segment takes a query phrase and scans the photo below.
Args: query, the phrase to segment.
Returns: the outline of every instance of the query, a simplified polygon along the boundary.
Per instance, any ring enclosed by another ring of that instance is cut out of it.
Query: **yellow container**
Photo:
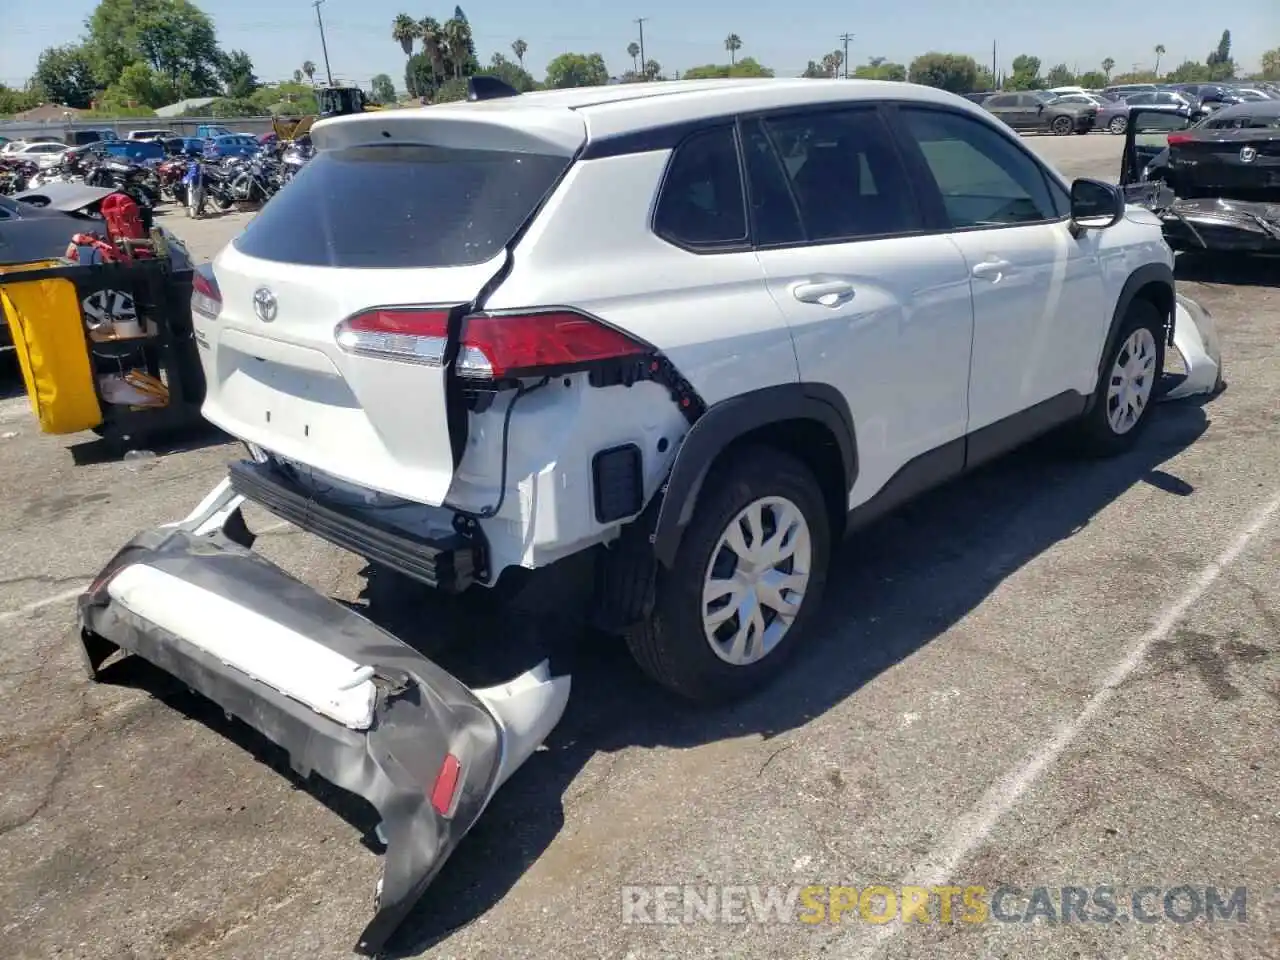
[[[28,281],[9,281],[0,285],[0,301],[20,363],[28,397],[43,432],[53,434],[70,434],[90,429],[103,423],[103,415],[97,398],[76,287],[72,279],[48,278]],[[0,274],[6,275],[61,266],[61,261],[43,261],[0,266]]]

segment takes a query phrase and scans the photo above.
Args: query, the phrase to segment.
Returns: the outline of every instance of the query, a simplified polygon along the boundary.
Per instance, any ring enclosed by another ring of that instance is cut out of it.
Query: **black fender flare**
[[[1140,290],[1152,284],[1167,286],[1171,308],[1166,319],[1168,340],[1172,341],[1174,319],[1176,312],[1176,283],[1173,269],[1164,263],[1149,263],[1135,269],[1126,281],[1118,298],[1111,323],[1098,360],[1097,383],[1105,374],[1104,367],[1113,349],[1130,306]],[[1094,407],[1098,395],[1096,387],[1086,406],[1086,412]]]
[[[851,489],[857,475],[857,447],[853,419],[846,399],[834,386],[820,383],[787,383],[754,390],[719,402],[709,408],[694,424],[680,445],[663,491],[652,538],[654,557],[666,568],[671,568],[684,533],[692,519],[695,506],[708,473],[719,455],[734,441],[759,428],[790,420],[813,420],[825,426],[836,439],[844,472],[843,485],[846,492]]]

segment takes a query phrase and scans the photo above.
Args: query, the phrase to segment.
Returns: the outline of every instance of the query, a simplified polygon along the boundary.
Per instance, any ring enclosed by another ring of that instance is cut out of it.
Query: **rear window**
[[[319,152],[260,212],[234,242],[236,249],[252,257],[293,264],[355,268],[409,268],[471,265],[489,260],[507,245],[571,162],[568,157],[397,144],[386,144]]]

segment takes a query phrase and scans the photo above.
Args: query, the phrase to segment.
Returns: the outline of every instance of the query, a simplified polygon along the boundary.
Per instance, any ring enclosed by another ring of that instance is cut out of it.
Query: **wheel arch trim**
[[[1176,284],[1173,269],[1165,263],[1149,263],[1135,269],[1127,279],[1121,290],[1105,340],[1097,362],[1097,383],[1100,383],[1106,372],[1105,367],[1112,352],[1130,307],[1141,291],[1152,286],[1162,286],[1168,289],[1169,308],[1164,317],[1166,325],[1166,343],[1172,338],[1174,318],[1176,307]],[[1087,404],[1086,413],[1097,403],[1098,393],[1096,386]]]
[[[651,540],[655,557],[662,566],[671,569],[684,534],[690,523],[705,480],[721,453],[740,438],[763,427],[792,420],[812,420],[827,428],[837,442],[843,473],[842,486],[846,493],[851,490],[858,473],[856,436],[852,415],[845,397],[832,385],[820,383],[788,383],[759,389],[724,400],[712,406],[694,424],[681,443],[664,487]]]

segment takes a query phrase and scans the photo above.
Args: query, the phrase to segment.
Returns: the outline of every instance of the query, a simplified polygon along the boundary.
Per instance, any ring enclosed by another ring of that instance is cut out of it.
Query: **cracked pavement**
[[[1208,305],[1221,327],[1229,389],[1216,399],[1164,405],[1136,452],[1114,461],[1078,463],[1043,442],[909,506],[847,543],[832,574],[822,629],[780,682],[752,701],[712,712],[675,705],[642,679],[619,645],[596,640],[580,649],[569,711],[547,745],[502,790],[410,918],[395,954],[436,958],[874,957],[878,960],[1099,957],[1262,960],[1280,957],[1280,521],[1265,523],[1095,710],[1090,705],[1126,656],[1280,490],[1280,297],[1275,280],[1233,265],[1226,283],[1200,263],[1181,264],[1181,289]],[[345,957],[371,910],[380,863],[363,841],[370,825],[337,791],[292,777],[278,751],[144,663],[124,660],[101,685],[87,683],[70,637],[74,595],[137,529],[184,516],[218,479],[238,448],[224,442],[158,450],[156,459],[100,463],[82,439],[39,436],[8,364],[0,407],[0,450],[5,492],[0,573],[0,957],[102,960],[315,960]],[[961,859],[946,879],[959,886],[1248,887],[1248,921],[934,924],[879,929],[865,922],[623,924],[622,887],[635,884],[896,885],[943,852],[959,830]],[[306,581],[344,600],[358,600],[361,562],[291,528],[274,527],[258,541],[261,551]],[[1028,140],[1069,175],[1114,176],[1122,138],[1095,136]],[[504,641],[500,618],[468,636],[444,638],[442,663],[460,668],[497,654]],[[199,257],[210,257],[248,218],[235,214],[198,223],[164,217]],[[963,826],[993,796],[1015,796],[982,831]],[[1057,750],[1054,730],[1088,718]],[[1031,780],[1017,778],[1030,758],[1044,760]],[[273,521],[250,513],[255,530]]]

